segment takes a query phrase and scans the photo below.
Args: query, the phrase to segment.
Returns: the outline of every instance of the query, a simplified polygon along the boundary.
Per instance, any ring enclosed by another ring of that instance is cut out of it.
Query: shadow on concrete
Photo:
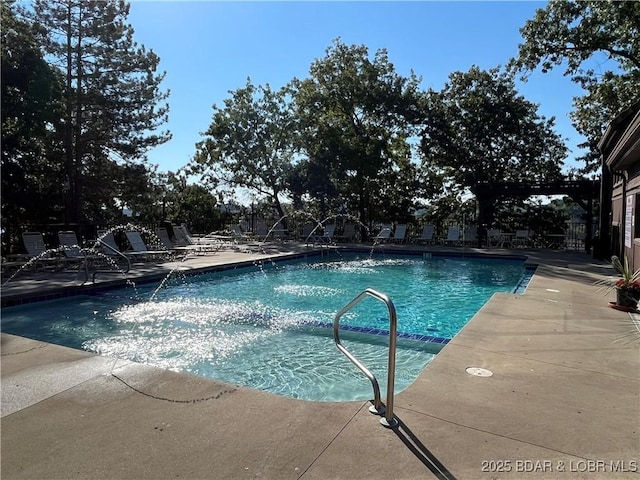
[[[565,267],[553,266],[545,266],[545,268],[540,268],[536,269],[536,276],[546,278],[561,280],[566,280],[591,285],[595,285],[595,282],[605,277],[615,276],[616,272],[611,267],[605,266],[594,266],[586,266],[583,271],[577,271],[577,270]]]
[[[434,474],[437,479],[444,480],[456,480],[456,478],[433,454],[415,435],[405,423],[395,415],[394,417],[398,422],[398,426],[393,430],[398,437],[413,454]]]

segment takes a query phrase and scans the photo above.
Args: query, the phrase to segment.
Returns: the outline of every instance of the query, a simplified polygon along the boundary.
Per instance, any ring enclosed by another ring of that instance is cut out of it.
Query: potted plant
[[[612,288],[616,291],[616,299],[615,306],[620,307],[623,309],[636,310],[640,299],[640,269],[635,271],[630,269],[628,260],[625,256],[622,262],[617,256],[612,256],[612,265],[616,271],[620,274],[620,277],[606,280],[602,282],[606,287],[607,291]]]

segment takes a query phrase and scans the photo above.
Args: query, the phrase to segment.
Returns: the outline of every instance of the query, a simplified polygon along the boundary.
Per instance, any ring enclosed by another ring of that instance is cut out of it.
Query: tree
[[[297,111],[301,124],[301,142],[311,167],[310,174],[323,175],[330,179],[333,189],[325,182],[320,190],[309,189],[309,194],[329,195],[335,191],[333,202],[344,205],[349,211],[358,212],[361,221],[382,220],[388,204],[383,194],[395,190],[398,181],[409,184],[415,177],[415,166],[411,162],[410,138],[414,132],[414,123],[420,110],[421,95],[418,89],[419,79],[412,72],[408,79],[397,74],[384,49],[378,50],[371,60],[366,46],[347,46],[338,39],[327,50],[324,58],[316,60],[310,67],[310,79],[293,81],[296,88],[294,96]]]
[[[270,86],[254,86],[248,78],[245,87],[229,92],[232,96],[224,101],[224,109],[213,105],[213,118],[208,130],[203,134],[205,138],[196,145],[196,154],[188,166],[190,173],[203,175],[203,179],[216,188],[220,182],[234,188],[245,188],[259,196],[268,198],[280,217],[284,216],[284,210],[281,203],[281,196],[288,195],[289,191],[287,182],[296,154],[297,143],[294,117],[288,98],[289,90],[286,86],[274,92]]]
[[[562,140],[553,130],[554,120],[538,116],[537,106],[517,94],[512,76],[500,72],[498,67],[485,72],[474,65],[468,72],[453,72],[440,92],[430,91],[428,107],[425,111],[424,126],[421,135],[421,150],[423,157],[423,169],[442,174],[448,179],[448,190],[468,191],[474,192],[475,185],[504,181],[526,182],[560,179],[562,162],[568,152]],[[491,224],[496,206],[493,202],[483,202],[479,199],[481,223]]]
[[[1,22],[1,97],[2,141],[1,158],[2,180],[2,209],[3,251],[11,249],[20,226],[29,223],[47,223],[62,210],[63,200],[61,192],[63,183],[63,171],[52,161],[60,152],[54,133],[60,114],[61,87],[55,71],[44,60],[30,25],[16,16],[13,2],[1,2],[0,6]]]
[[[168,96],[168,92],[162,92],[159,88],[165,73],[155,74],[160,58],[133,41],[133,28],[125,23],[129,12],[129,5],[123,0],[94,1],[80,0],[35,0],[32,11],[26,15],[34,24],[39,33],[47,58],[61,73],[64,84],[63,93],[64,105],[60,130],[62,139],[63,163],[68,189],[66,222],[78,222],[81,218],[87,195],[94,195],[86,184],[106,180],[93,177],[94,166],[107,162],[122,163],[143,161],[147,150],[168,140],[170,136],[168,132],[154,133],[167,119],[168,105],[162,103]]]
[[[510,61],[510,66],[514,71],[529,72],[540,66],[544,73],[558,66],[564,66],[565,75],[569,76],[586,91],[585,96],[574,98],[574,110],[571,115],[574,128],[588,140],[582,146],[591,149],[583,158],[585,162],[584,173],[592,173],[598,169],[600,156],[597,146],[606,128],[615,116],[640,98],[640,1],[578,1],[559,0],[548,3],[545,8],[537,10],[534,18],[527,21],[521,32],[525,43],[519,45],[518,57]],[[597,67],[589,66],[594,64],[597,60]]]

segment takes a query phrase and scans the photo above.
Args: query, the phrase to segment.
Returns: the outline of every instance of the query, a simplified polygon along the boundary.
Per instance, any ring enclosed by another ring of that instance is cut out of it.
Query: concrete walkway
[[[386,429],[368,410],[369,402],[323,403],[294,400],[254,390],[4,334],[1,338],[2,364],[1,479],[416,479],[423,478],[474,479],[581,479],[640,478],[640,342],[622,341],[633,328],[629,314],[612,309],[592,282],[613,273],[608,266],[579,253],[526,251],[530,262],[540,264],[524,295],[496,294],[406,390],[396,396],[394,412],[401,425],[396,429]],[[253,257],[231,251],[185,261],[182,267],[197,268],[218,263],[254,261]],[[3,289],[3,296],[39,292],[52,282],[17,278]],[[467,373],[468,366],[488,369],[493,376],[478,376]],[[72,287],[74,281],[58,277],[57,288]],[[171,265],[149,268],[170,269]]]

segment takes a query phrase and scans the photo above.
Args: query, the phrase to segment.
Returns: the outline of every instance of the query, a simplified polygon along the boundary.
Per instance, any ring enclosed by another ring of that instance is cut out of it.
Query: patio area
[[[400,427],[388,430],[368,410],[369,402],[326,403],[301,401],[245,388],[4,334],[1,338],[2,364],[1,475],[3,479],[158,479],[162,478],[365,479],[489,479],[502,478],[561,479],[640,478],[640,341],[630,342],[634,315],[611,309],[594,282],[614,273],[611,266],[576,251],[419,246],[406,244],[379,246],[384,249],[527,255],[527,262],[539,265],[523,295],[496,293],[408,388],[395,397],[394,411]],[[304,254],[312,249],[291,242],[265,253],[224,250],[178,262],[137,264],[130,277],[162,279],[173,267],[189,270],[248,264],[269,258]],[[2,288],[3,304],[27,296],[41,297],[81,287],[72,273],[20,275]],[[115,278],[97,278],[98,282],[116,282]],[[488,370],[492,376],[473,375]]]

